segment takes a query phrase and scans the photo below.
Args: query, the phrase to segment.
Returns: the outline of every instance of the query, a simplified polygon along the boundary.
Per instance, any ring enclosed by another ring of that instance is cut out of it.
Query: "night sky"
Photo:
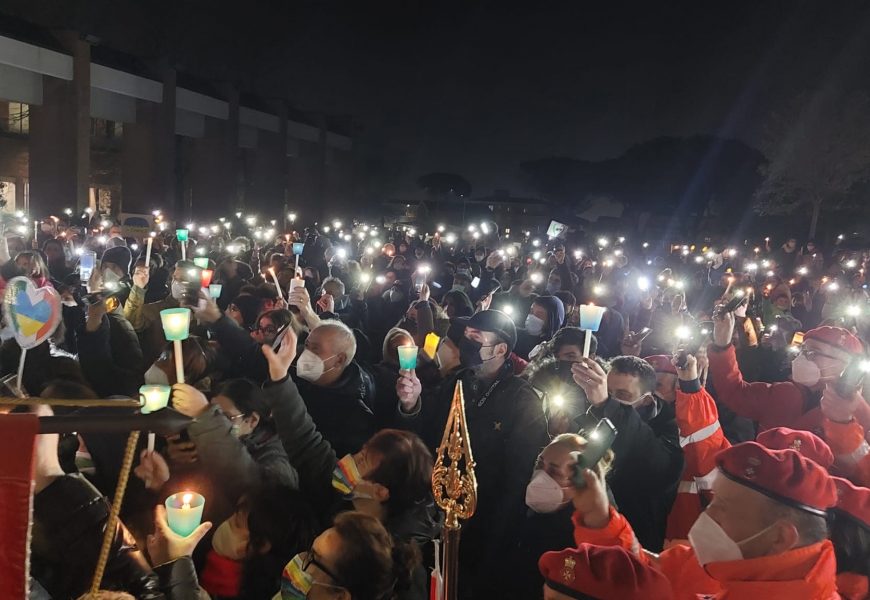
[[[76,23],[117,48],[149,57],[167,53],[183,68],[206,78],[230,79],[263,96],[284,96],[301,109],[347,116],[356,124],[360,168],[368,173],[383,197],[414,194],[416,176],[433,171],[459,172],[470,180],[477,196],[499,188],[522,196],[519,162],[555,155],[598,160],[617,156],[633,144],[662,135],[720,134],[757,145],[766,117],[790,97],[804,89],[866,88],[870,74],[870,11],[866,3],[770,1],[736,2],[483,2],[343,1],[214,3],[194,1],[48,3],[29,0],[3,0],[4,11],[48,25]]]

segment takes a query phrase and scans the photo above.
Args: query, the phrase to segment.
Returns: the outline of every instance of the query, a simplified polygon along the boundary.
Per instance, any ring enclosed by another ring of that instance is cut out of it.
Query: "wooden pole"
[[[0,397],[0,406],[4,405],[11,406],[37,406],[41,405],[75,407],[110,407],[114,408],[121,407],[133,407],[137,408],[141,406],[140,401],[131,399],[59,399],[35,397],[22,398],[12,397]]]
[[[182,340],[174,340],[173,343],[174,353],[173,351],[176,373],[176,377],[177,383],[185,383],[183,360],[183,355]]]

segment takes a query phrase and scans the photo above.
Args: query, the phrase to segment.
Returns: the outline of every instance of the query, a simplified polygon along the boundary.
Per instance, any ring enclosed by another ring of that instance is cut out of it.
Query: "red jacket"
[[[837,600],[841,598],[836,587],[836,564],[833,546],[829,540],[773,556],[709,564],[705,569],[698,562],[691,547],[684,545],[677,545],[665,550],[657,557],[644,551],[638,552],[630,524],[611,507],[611,521],[602,529],[590,529],[583,526],[582,516],[577,513],[573,516],[575,542],[602,545],[617,545],[634,552],[645,562],[655,564],[671,582],[675,599],[696,600],[700,598],[736,600],[758,599],[771,600]]]
[[[712,481],[716,473],[715,455],[721,450],[730,447],[730,442],[725,437],[718,420],[718,410],[714,400],[704,388],[696,381],[680,381],[680,389],[676,392],[675,412],[685,463],[677,495],[667,521],[666,542],[686,540],[691,527],[711,498]]]
[[[739,415],[758,422],[761,430],[780,426],[810,431],[820,436],[824,435],[822,424],[822,413],[810,389],[790,381],[774,383],[757,382],[749,383],[744,381],[738,366],[734,346],[730,345],[724,349],[713,344],[708,347],[709,369],[719,400]],[[856,414],[857,420],[867,429],[870,424],[870,406],[862,402]]]
[[[865,428],[854,418],[848,423],[840,423],[824,418],[823,423],[824,438],[829,445],[835,457],[835,465],[837,470],[858,486],[870,487],[870,446],[866,439]]]

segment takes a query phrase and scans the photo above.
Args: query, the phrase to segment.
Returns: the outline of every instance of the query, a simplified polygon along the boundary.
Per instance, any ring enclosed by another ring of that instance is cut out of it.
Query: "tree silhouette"
[[[843,95],[833,92],[802,92],[782,111],[772,113],[765,128],[762,149],[769,161],[760,170],[764,178],[755,195],[757,213],[769,215],[793,213],[807,206],[812,208],[809,237],[815,237],[819,219],[822,209],[845,209],[859,200],[854,193],[858,185],[870,179],[870,96],[864,92],[853,92]]]

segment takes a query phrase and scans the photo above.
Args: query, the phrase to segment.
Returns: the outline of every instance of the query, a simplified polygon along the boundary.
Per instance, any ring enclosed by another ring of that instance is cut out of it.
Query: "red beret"
[[[578,548],[544,553],[539,560],[539,569],[547,585],[552,589],[573,598],[586,599],[590,598],[601,599],[645,600],[652,598],[667,600],[674,597],[667,577],[653,567],[645,565],[629,551],[617,546],[598,546],[582,543]]]
[[[652,366],[657,373],[667,373],[677,375],[677,370],[671,361],[671,357],[666,355],[652,355],[643,359]]]
[[[811,339],[833,346],[845,352],[852,354],[861,354],[863,351],[863,345],[859,339],[846,329],[840,327],[822,326],[809,330],[804,337],[804,341]]]
[[[826,510],[834,506],[837,500],[836,490],[832,479],[824,468],[793,450],[771,450],[755,442],[743,442],[717,453],[716,462],[722,473],[730,479],[786,505],[822,516],[826,516]]]
[[[772,450],[782,450],[789,449],[794,450],[828,470],[833,466],[834,457],[830,447],[818,436],[808,431],[802,430],[795,430],[783,427],[779,427],[762,431],[757,437],[756,442]]]
[[[838,500],[835,510],[846,514],[869,530],[870,528],[870,489],[863,487],[857,487],[848,480],[836,477],[832,477],[836,487],[838,496]]]

